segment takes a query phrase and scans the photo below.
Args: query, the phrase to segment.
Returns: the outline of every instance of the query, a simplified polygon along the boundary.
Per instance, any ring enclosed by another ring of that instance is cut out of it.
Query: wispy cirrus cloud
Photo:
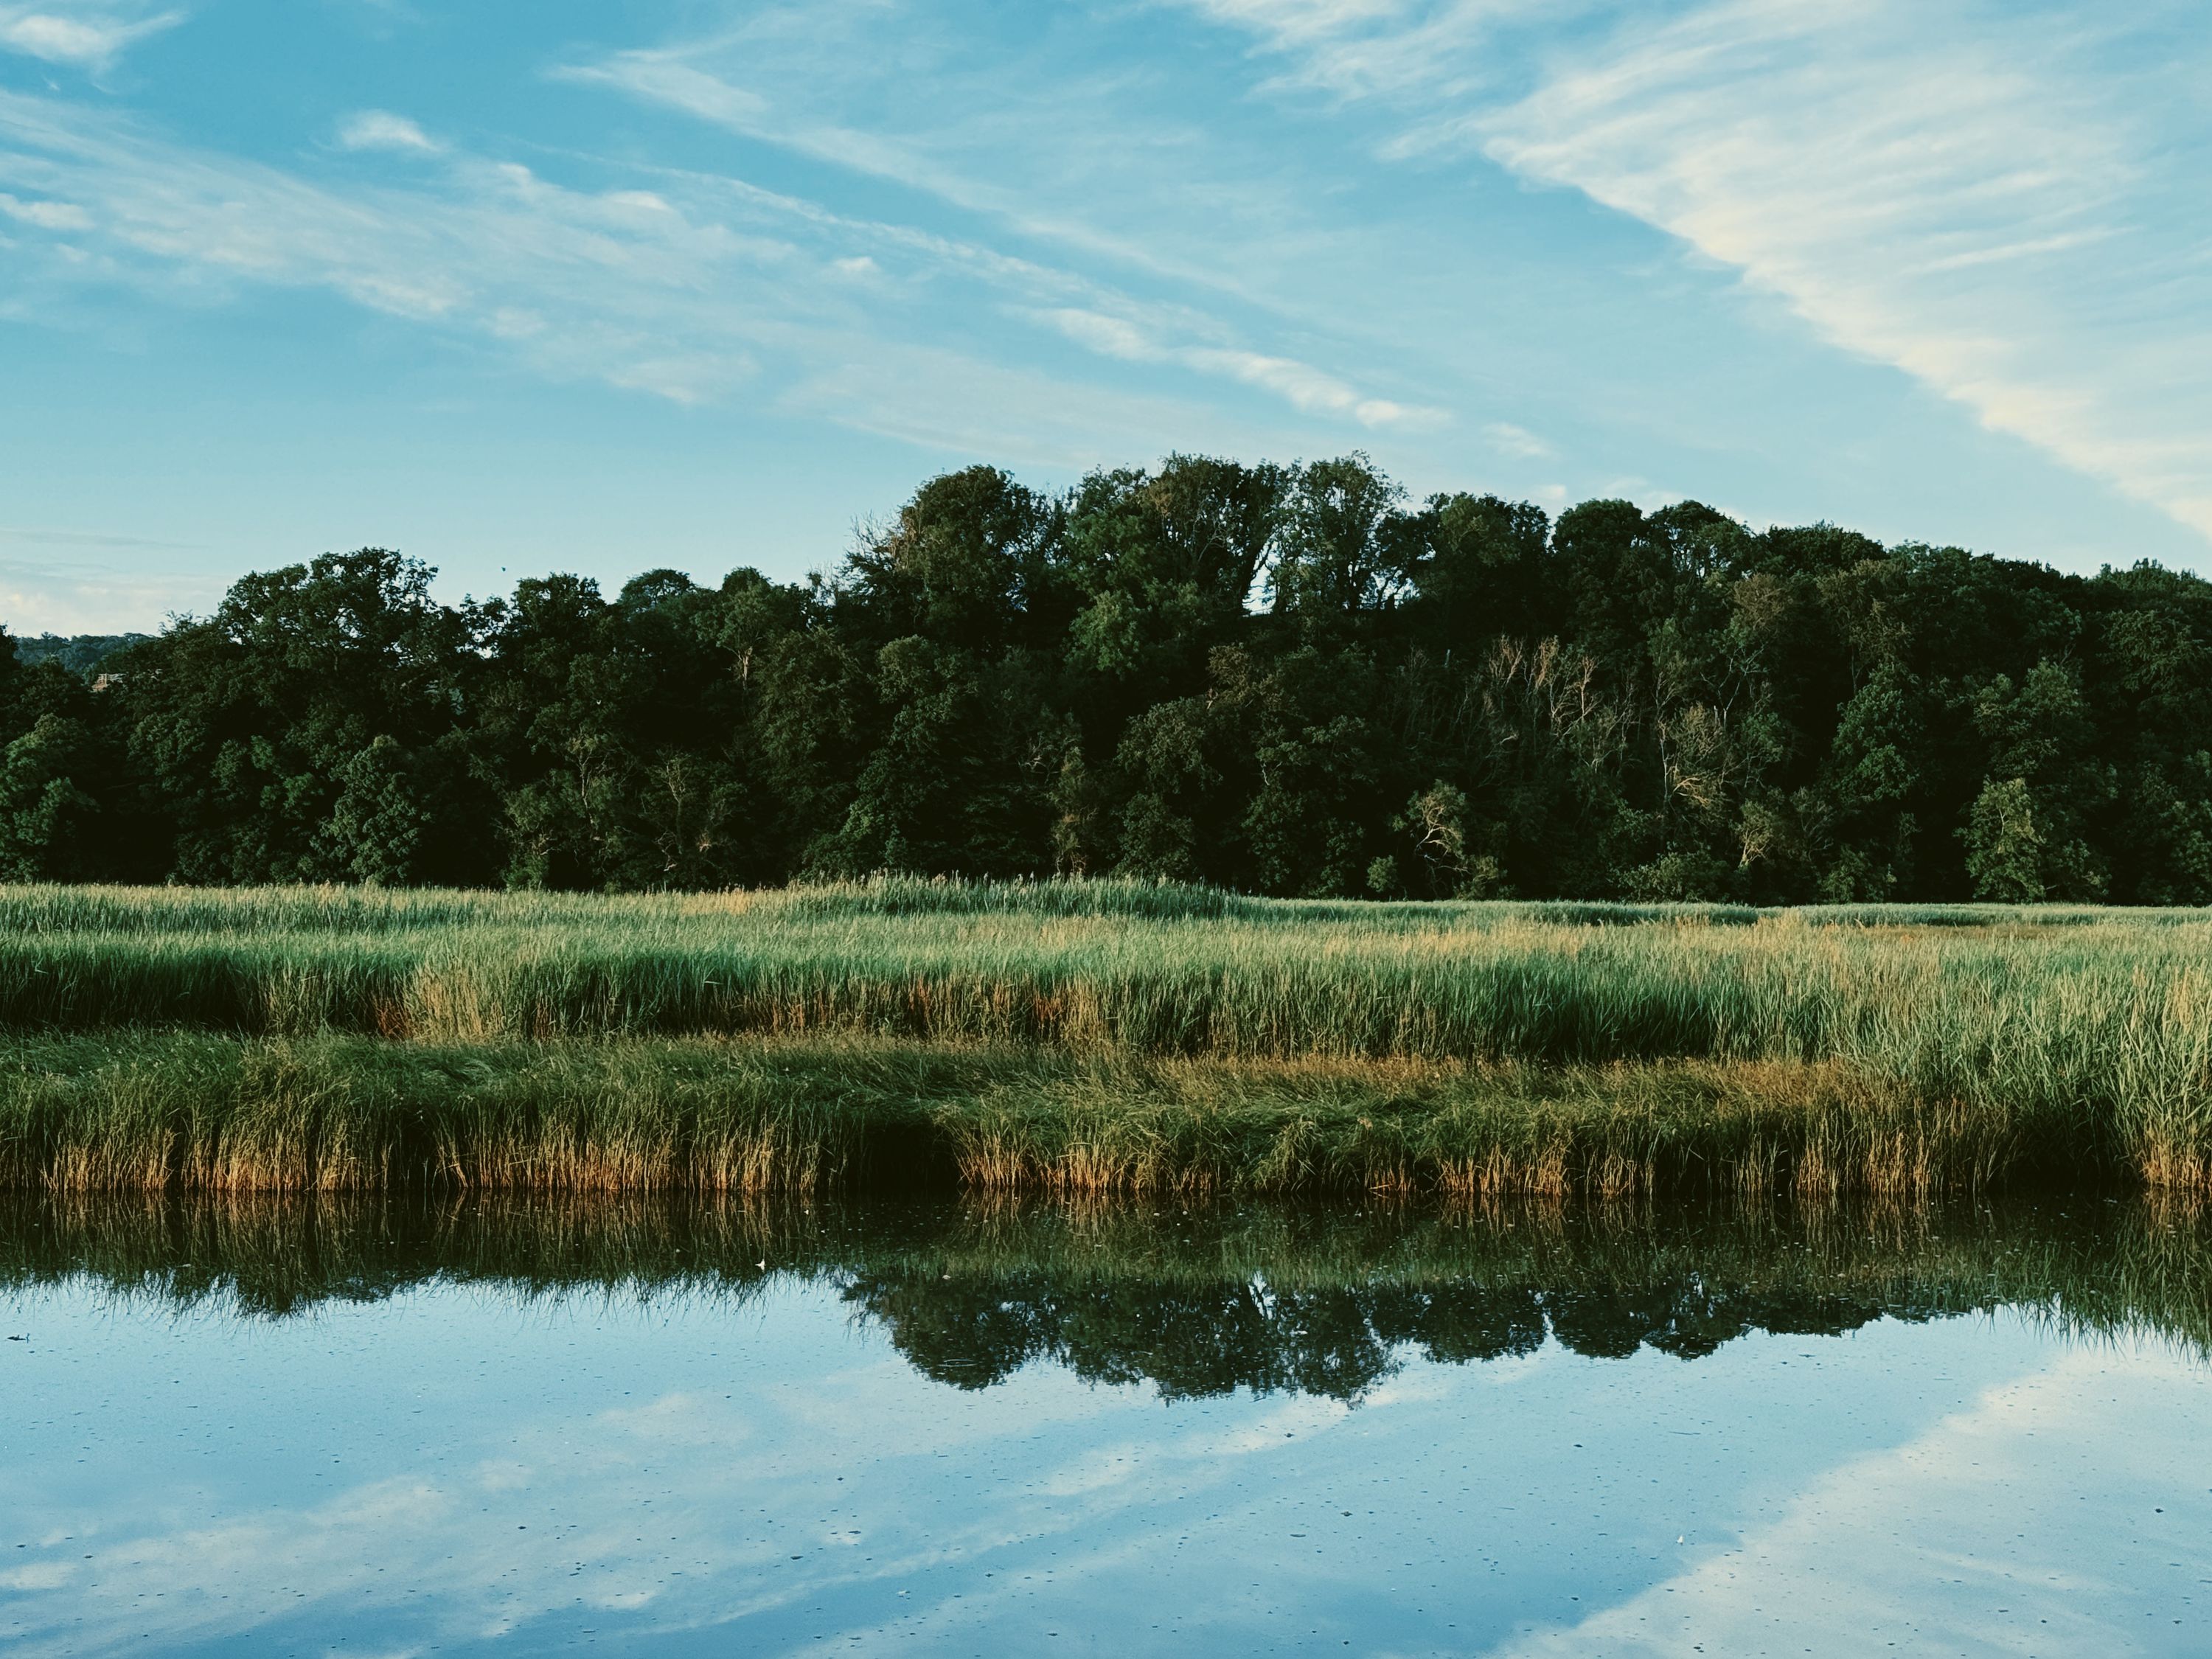
[[[1222,285],[970,167],[975,137],[855,122],[726,79],[723,42],[620,52],[551,72],[566,83],[609,89],[921,193],[930,222],[968,214],[968,235],[857,216],[714,173],[563,155],[550,171],[595,176],[589,189],[465,148],[393,108],[360,108],[331,122],[330,148],[362,161],[338,176],[286,157],[257,161],[176,142],[108,108],[0,94],[0,216],[50,239],[31,246],[27,283],[118,284],[207,297],[260,286],[314,289],[492,348],[557,380],[590,380],[695,406],[742,397],[948,451],[994,446],[1006,458],[1076,466],[1172,443],[1305,447],[1313,441],[1269,431],[1269,414],[1357,431],[1439,425],[1443,412],[1287,346],[1278,319],[1212,313]],[[747,28],[804,55],[866,9],[832,8],[830,15],[786,10],[752,15]],[[1187,386],[1130,386],[1126,375],[1088,374],[1061,349],[1068,339],[1119,363],[1172,364],[1197,378]],[[1108,349],[1052,319],[1061,313],[1127,318],[1146,343],[1139,351]],[[1127,292],[1098,270],[1102,253],[1153,292]],[[418,164],[401,173],[375,166],[386,156]],[[36,314],[19,289],[12,314]]]
[[[1482,427],[1482,435],[1498,453],[1521,459],[1545,459],[1556,458],[1559,453],[1555,446],[1545,439],[1517,424],[1505,422],[1492,422]]]
[[[1516,26],[1537,23],[1555,30],[1603,0],[1179,0],[1191,12],[1254,35],[1261,49],[1283,60],[1273,86],[1305,88],[1346,97],[1401,96],[1414,91],[1458,95],[1498,82],[1509,66],[1492,48],[1498,34]]]
[[[1221,264],[1185,260],[1155,240],[1107,229],[1062,204],[1075,196],[1061,167],[1050,191],[1035,189],[1022,167],[1005,161],[1036,149],[1059,161],[1088,129],[1061,104],[1030,110],[1000,95],[963,120],[931,116],[919,129],[881,114],[866,125],[848,118],[848,106],[871,106],[869,75],[841,65],[839,28],[868,9],[829,4],[799,13],[769,8],[723,35],[612,54],[556,68],[556,80],[607,89],[872,179],[888,180],[1007,231],[1017,246],[1040,246],[1094,271],[1102,258],[1170,297],[1134,301],[1097,275],[1079,276],[1001,251],[994,257],[1027,276],[1051,270],[1052,284],[1074,302],[1013,307],[1095,353],[1127,363],[1170,365],[1267,394],[1297,414],[1364,428],[1435,428],[1449,422],[1449,411],[1356,384],[1362,376],[1309,360],[1282,344],[1283,319],[1250,316],[1234,325],[1208,311],[1224,301],[1241,312],[1252,309]],[[1125,128],[1117,133],[1120,147],[1144,152],[1147,140]],[[1091,199],[1111,200],[1118,189],[1100,180]]]
[[[1200,374],[1220,376],[1273,393],[1302,412],[1347,416],[1366,428],[1437,426],[1449,420],[1446,410],[1403,404],[1364,393],[1335,375],[1293,358],[1216,344],[1168,342],[1131,319],[1072,307],[1044,313],[1044,319],[1072,340],[1102,355],[1133,363],[1174,363]]]
[[[0,191],[0,214],[22,223],[48,231],[77,231],[91,228],[91,216],[83,208],[73,203],[47,199],[27,200]]]
[[[52,237],[54,281],[128,285],[206,298],[252,287],[325,290],[369,309],[495,348],[556,380],[590,380],[691,406],[743,397],[945,452],[994,453],[1067,469],[1170,442],[1265,441],[1249,426],[1191,400],[1083,384],[1036,365],[1003,362],[916,307],[949,283],[968,289],[967,319],[1024,317],[1043,303],[1115,299],[1087,279],[909,228],[862,220],[723,177],[663,169],[647,174],[656,186],[580,189],[512,162],[414,144],[393,118],[379,118],[350,149],[402,150],[435,165],[401,183],[317,183],[278,167],[179,146],[144,134],[125,119],[60,101],[0,93],[0,214]]]
[[[519,166],[455,155],[435,179],[416,187],[322,185],[278,168],[163,142],[118,118],[57,101],[0,94],[0,184],[38,206],[65,202],[99,281],[209,295],[246,285],[325,289],[377,311],[502,343],[548,374],[641,385],[684,402],[745,376],[752,354],[778,328],[829,320],[804,282],[783,283],[821,258],[769,227],[695,216],[647,191],[578,190],[547,180]],[[687,365],[679,378],[665,370],[671,356]]]
[[[621,52],[595,60],[557,66],[551,77],[568,83],[606,88],[817,161],[922,193],[945,206],[993,219],[1018,235],[1202,288],[1229,287],[1217,269],[1173,256],[1146,240],[1105,230],[1042,193],[991,178],[945,155],[967,149],[957,119],[939,119],[931,131],[917,132],[854,123],[815,106],[828,76],[812,73],[818,63],[843,55],[821,47],[834,41],[836,7],[825,2],[814,15],[824,22],[824,41],[750,54],[756,43],[747,36]],[[779,84],[780,97],[716,71],[750,55],[761,80]],[[994,142],[1018,153],[1023,147],[1012,134],[998,129]],[[1019,136],[1050,143],[1042,131]]]
[[[1569,185],[1664,230],[1777,296],[1838,347],[1897,368],[2003,431],[2212,537],[2212,327],[2184,296],[2201,269],[2207,216],[2172,183],[2178,157],[2209,136],[2176,99],[2162,108],[2154,76],[2120,100],[2112,78],[2076,72],[2102,31],[2085,16],[2057,14],[2039,31],[1995,30],[1965,9],[1879,0],[1726,0],[1660,27],[1632,29],[1469,128],[1489,155],[1526,178]]]
[[[2192,296],[2212,225],[2188,184],[2212,137],[2160,6],[2124,17],[2059,0],[2002,16],[1960,0],[1718,0],[1658,13],[1617,0],[1539,9],[1507,0],[1182,0],[1187,8],[1243,31],[1286,65],[1280,80],[1370,101],[1385,118],[1375,154],[1398,161],[1480,154],[1527,181],[1568,187],[1661,230],[1784,304],[1836,347],[1897,369],[2057,460],[2212,537],[2212,333]]]
[[[105,69],[138,40],[184,21],[185,13],[172,9],[149,14],[141,8],[81,0],[44,0],[44,3],[30,6],[0,6],[0,48],[52,64],[95,70]]]

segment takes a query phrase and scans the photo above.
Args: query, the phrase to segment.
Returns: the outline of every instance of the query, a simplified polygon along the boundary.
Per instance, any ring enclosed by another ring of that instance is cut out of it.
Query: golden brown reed
[[[1859,1193],[1911,1195],[1986,1187],[2030,1170],[2039,1146],[1987,1103],[1932,1103],[1838,1063],[1660,1061],[1568,1068],[1423,1060],[1160,1059],[854,1038],[686,1039],[441,1045],[365,1038],[234,1039],[172,1032],[15,1042],[0,1068],[0,1184],[58,1191],[354,1192],[414,1185],[501,1191],[812,1193],[859,1182],[1098,1194],[1351,1194],[1621,1197],[1686,1188],[1741,1194]]]

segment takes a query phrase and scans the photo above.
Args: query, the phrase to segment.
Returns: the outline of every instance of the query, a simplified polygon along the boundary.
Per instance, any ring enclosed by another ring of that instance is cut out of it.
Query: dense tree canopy
[[[2148,564],[2084,578],[1942,547],[1882,544],[1830,526],[1754,532],[1706,507],[1592,501],[1561,514],[1466,494],[1414,501],[1358,456],[1290,467],[1173,456],[1157,469],[1103,471],[1054,496],[982,466],[933,479],[828,577],[789,586],[739,568],[714,587],[652,569],[610,598],[586,579],[549,574],[489,603],[439,604],[420,563],[372,549],[245,578],[210,617],[177,621],[156,638],[0,644],[0,878],[495,884],[582,888],[706,887],[888,869],[998,877],[1123,872],[1289,895],[2212,902],[2212,583]]]

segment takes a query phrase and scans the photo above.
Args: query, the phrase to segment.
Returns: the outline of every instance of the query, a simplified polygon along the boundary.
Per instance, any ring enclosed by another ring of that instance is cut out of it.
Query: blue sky
[[[1176,449],[1291,459],[1363,448],[1416,491],[1476,488],[1558,505],[1597,495],[1703,499],[1756,523],[1822,520],[2085,568],[2144,557],[2202,569],[2212,546],[2212,314],[2202,179],[2212,125],[2212,28],[2196,8],[1921,0],[0,0],[0,617],[14,632],[142,626],[211,605],[236,574],[336,547],[391,544],[439,565],[447,594],[497,592],[526,573],[817,568],[934,471],[984,459],[1048,486]]]

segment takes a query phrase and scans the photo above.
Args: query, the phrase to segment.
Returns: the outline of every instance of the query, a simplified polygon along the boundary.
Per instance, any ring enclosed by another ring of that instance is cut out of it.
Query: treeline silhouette
[[[1563,513],[1462,493],[1414,502],[1361,456],[1287,467],[1180,456],[1045,495],[987,466],[935,477],[829,574],[794,586],[739,568],[714,587],[652,569],[611,596],[573,574],[525,580],[507,599],[440,605],[420,562],[372,549],[245,577],[211,614],[120,644],[40,641],[34,664],[0,653],[0,878],[232,884],[329,880],[602,889],[702,888],[890,870],[1000,878],[1115,872],[1281,895],[1824,901],[1989,899],[2212,903],[2212,583],[2145,562],[2089,576],[1819,526],[1754,532],[1708,507],[1593,501]]]

